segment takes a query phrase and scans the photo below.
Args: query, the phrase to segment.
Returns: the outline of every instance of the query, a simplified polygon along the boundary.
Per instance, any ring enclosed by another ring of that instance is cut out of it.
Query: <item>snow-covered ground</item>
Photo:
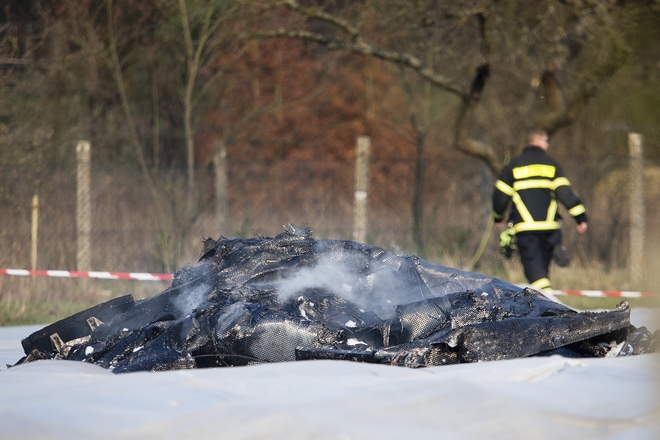
[[[452,438],[589,439],[593,438],[660,439],[660,353],[609,359],[568,359],[556,356],[416,369],[337,361],[308,361],[244,367],[114,375],[95,365],[68,361],[39,361],[7,369],[4,364],[13,364],[23,355],[20,340],[43,326],[0,327],[0,439],[193,439],[202,438],[363,439]],[[633,309],[632,324],[654,330],[660,327],[659,317],[650,310]]]

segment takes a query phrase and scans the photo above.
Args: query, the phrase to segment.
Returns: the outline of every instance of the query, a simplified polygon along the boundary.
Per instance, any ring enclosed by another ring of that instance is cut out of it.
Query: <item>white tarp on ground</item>
[[[612,359],[568,359],[556,356],[416,369],[339,361],[309,361],[230,368],[114,374],[94,365],[67,361],[40,361],[6,369],[23,355],[20,340],[43,326],[0,327],[0,439],[113,439],[280,438],[284,439],[453,438],[589,439],[593,438],[660,439],[660,353]],[[632,324],[657,329],[657,317],[649,312],[633,309]]]

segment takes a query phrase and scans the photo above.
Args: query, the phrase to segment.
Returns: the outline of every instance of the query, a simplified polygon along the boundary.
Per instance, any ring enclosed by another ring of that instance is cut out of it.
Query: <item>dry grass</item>
[[[169,286],[169,282],[156,281],[109,280],[91,279],[4,276],[0,278],[0,291],[2,295],[0,302],[0,326],[32,324],[44,324],[56,321],[97,304],[119,296],[130,294],[137,299],[155,295]]]
[[[352,170],[350,162],[299,161],[292,164],[280,163],[260,167],[256,175],[241,174],[240,163],[231,171],[229,220],[227,225],[218,225],[215,219],[211,177],[200,170],[198,191],[200,211],[192,224],[184,225],[181,220],[182,206],[186,205],[184,176],[175,172],[161,173],[156,180],[161,190],[160,211],[136,170],[119,167],[93,172],[92,270],[168,273],[195,262],[205,237],[277,235],[287,222],[311,226],[316,238],[350,239],[352,228]],[[410,198],[412,194],[410,164],[396,163],[397,179],[388,178],[389,168],[371,179],[375,182],[369,196],[369,220],[368,243],[403,254],[415,254],[431,262],[457,268],[467,268],[484,234],[489,207],[488,198],[473,189],[473,185],[459,185],[455,182],[470,182],[479,168],[469,158],[429,163],[424,220],[424,249],[416,249],[412,241]],[[587,235],[579,237],[567,226],[563,239],[575,257],[569,268],[552,267],[551,276],[554,288],[572,290],[641,290],[660,293],[660,250],[648,246],[646,258],[646,280],[640,285],[635,286],[621,262],[626,260],[625,233],[617,232],[621,238],[609,254],[602,254],[612,236],[607,233],[612,212],[621,212],[625,200],[598,195],[610,203],[587,203],[592,220]],[[79,309],[125,294],[139,298],[154,295],[167,287],[167,283],[76,279],[30,278],[0,276],[0,325],[15,323],[50,322]],[[42,178],[45,183],[40,186],[39,269],[75,270],[75,187],[71,171],[60,170]],[[1,198],[0,268],[30,268],[30,209],[33,187],[18,180],[4,184],[10,197]],[[503,260],[499,255],[497,245],[498,229],[490,231],[488,244],[474,271],[518,283],[525,283],[519,261]],[[647,208],[648,243],[658,242],[658,200]]]

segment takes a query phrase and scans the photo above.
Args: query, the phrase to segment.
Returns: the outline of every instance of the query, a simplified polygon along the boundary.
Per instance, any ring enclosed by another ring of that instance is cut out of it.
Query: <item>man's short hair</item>
[[[530,128],[529,128],[527,133],[528,141],[529,142],[531,142],[535,137],[540,136],[546,136],[547,138],[548,134],[547,131],[542,128],[538,126],[534,126]]]

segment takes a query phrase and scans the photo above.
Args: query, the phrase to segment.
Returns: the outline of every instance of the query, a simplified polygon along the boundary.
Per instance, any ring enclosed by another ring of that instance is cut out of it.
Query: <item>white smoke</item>
[[[316,266],[301,269],[291,276],[280,280],[275,283],[281,301],[285,302],[297,295],[300,291],[311,288],[321,288],[350,301],[353,300],[352,295],[352,290],[358,280],[358,276],[355,269],[350,267],[345,261],[335,261],[329,256],[322,256],[318,261]]]
[[[213,287],[210,283],[203,283],[205,284],[198,285],[190,289],[186,289],[184,293],[177,295],[173,301],[174,305],[183,316],[190,314],[195,309],[197,309],[206,297],[208,293]]]
[[[382,318],[388,318],[394,316],[397,305],[411,302],[421,298],[411,298],[411,292],[407,289],[401,289],[401,274],[397,272],[398,266],[394,264],[378,268],[375,272],[368,270],[364,273],[362,265],[364,262],[358,258],[347,258],[346,254],[338,257],[330,254],[319,258],[315,266],[302,268],[292,275],[275,282],[280,300],[285,302],[295,297],[299,297],[305,289],[316,288],[324,289],[358,306],[362,311],[367,310],[374,312]]]

